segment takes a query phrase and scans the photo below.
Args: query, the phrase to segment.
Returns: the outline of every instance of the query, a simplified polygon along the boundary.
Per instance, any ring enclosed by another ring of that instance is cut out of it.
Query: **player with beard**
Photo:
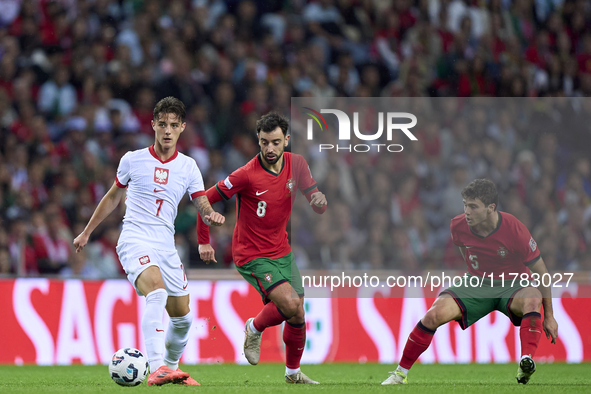
[[[228,200],[235,194],[237,198],[237,219],[232,242],[233,259],[239,272],[260,294],[265,305],[257,316],[246,321],[245,328],[244,354],[250,364],[255,365],[259,362],[261,335],[266,328],[286,322],[283,334],[286,351],[286,368],[285,379],[287,383],[304,383],[319,384],[301,372],[300,367],[306,336],[303,300],[304,292],[300,274],[292,255],[286,229],[297,190],[304,194],[315,212],[321,214],[325,212],[327,203],[325,195],[318,190],[307,163],[302,156],[283,151],[289,142],[288,119],[275,113],[270,113],[261,117],[256,124],[260,153],[246,164],[208,190],[206,194],[211,204],[222,200]],[[215,261],[214,250],[210,245],[208,228],[198,217],[197,226],[200,256],[205,262]]]
[[[464,213],[451,220],[451,240],[458,246],[468,268],[467,280],[458,286],[453,285],[441,292],[431,307],[409,335],[398,367],[381,385],[406,384],[408,371],[419,357],[429,346],[438,327],[455,319],[463,330],[496,309],[506,315],[515,326],[520,326],[521,355],[516,378],[518,383],[527,384],[536,368],[533,358],[542,332],[556,344],[558,325],[553,315],[551,287],[544,284],[543,277],[549,275],[537,245],[525,225],[511,214],[497,211],[498,195],[495,183],[487,179],[476,179],[462,190]],[[544,312],[544,320],[540,314],[542,305]],[[471,281],[475,276],[479,282]],[[534,274],[530,279],[530,269]]]

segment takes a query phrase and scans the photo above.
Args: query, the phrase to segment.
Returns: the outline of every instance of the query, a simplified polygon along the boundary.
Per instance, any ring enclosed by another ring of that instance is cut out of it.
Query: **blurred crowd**
[[[346,109],[360,113],[359,121],[371,135],[378,129],[377,111],[387,112],[381,106],[415,114],[419,122],[412,130],[418,141],[411,141],[401,132],[393,133],[390,142],[385,135],[371,144],[395,145],[397,152],[365,148],[370,142],[351,137],[350,145],[360,147],[356,153],[343,139],[337,144],[345,149],[319,149],[318,142],[296,134],[301,130],[296,126],[292,150],[307,154],[312,173],[329,201],[329,208],[322,217],[313,214],[303,198],[299,201],[292,216],[292,245],[302,267],[326,269],[395,269],[416,271],[427,269],[464,269],[465,264],[450,236],[450,220],[463,212],[462,190],[471,180],[487,177],[496,183],[499,194],[498,209],[512,214],[525,224],[536,241],[546,264],[551,271],[591,270],[591,161],[588,148],[591,137],[591,100],[587,98],[557,98],[547,97],[525,98],[451,98],[396,98],[375,106],[353,103]],[[325,115],[329,129],[337,131],[339,126],[330,123],[337,117]],[[301,120],[297,113],[292,112],[292,126]],[[330,102],[324,108],[336,108]]]
[[[0,31],[0,273],[27,275],[52,274],[93,278],[122,275],[115,251],[124,205],[110,216],[95,232],[84,253],[73,253],[72,238],[80,232],[113,180],[119,159],[125,152],[153,144],[150,122],[155,102],[172,94],[187,105],[187,125],[178,149],[196,159],[209,187],[257,154],[254,122],[271,109],[289,116],[291,97],[495,97],[585,97],[591,92],[591,5],[585,0],[392,0],[243,1],[199,0],[1,0]],[[352,154],[343,165],[340,157],[312,158],[312,171],[330,199],[330,213],[316,223],[331,229],[311,235],[291,233],[304,266],[399,267],[442,267],[458,265],[457,253],[449,246],[449,219],[462,210],[459,189],[474,177],[488,175],[500,184],[502,208],[518,216],[533,232],[549,266],[564,269],[590,269],[588,224],[590,187],[589,160],[583,149],[590,141],[589,130],[567,134],[566,121],[589,125],[587,100],[564,101],[563,110],[538,125],[545,133],[532,133],[532,126],[510,109],[493,114],[485,104],[470,110],[454,98],[441,121],[432,116],[421,132],[421,141],[404,152],[405,161]],[[205,266],[198,257],[195,233],[195,211],[186,198],[179,208],[176,242],[181,258],[193,267]],[[227,225],[212,231],[212,242],[218,251],[220,266],[231,265],[230,244],[234,218],[232,203],[226,205]],[[293,216],[295,222],[309,218],[299,201]]]

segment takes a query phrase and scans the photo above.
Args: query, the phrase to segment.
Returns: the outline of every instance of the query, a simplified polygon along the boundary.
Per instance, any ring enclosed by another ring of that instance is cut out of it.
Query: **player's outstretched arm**
[[[322,192],[316,190],[316,191],[305,195],[313,209],[317,213],[322,214],[326,211],[327,201],[326,196]]]
[[[547,337],[552,339],[551,342],[555,345],[558,334],[558,325],[553,315],[553,311],[551,291],[551,287],[542,285],[544,281],[540,281],[540,285],[538,288],[542,295],[542,302],[544,313],[543,328]],[[539,274],[539,278],[549,275],[547,268],[542,258],[540,258],[536,263],[529,267],[532,272]]]
[[[99,203],[83,232],[75,238],[73,243],[77,253],[82,250],[87,243],[90,236],[93,231],[118,205],[125,193],[126,189],[117,186],[115,181],[112,186]]]
[[[214,211],[206,195],[202,195],[192,200],[200,215],[205,223],[210,226],[221,226],[225,221],[225,217],[219,213]]]

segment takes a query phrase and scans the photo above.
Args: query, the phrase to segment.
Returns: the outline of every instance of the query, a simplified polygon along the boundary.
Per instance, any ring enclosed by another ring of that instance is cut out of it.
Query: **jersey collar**
[[[264,170],[273,175],[277,177],[278,176],[282,173],[283,169],[285,166],[285,162],[287,159],[287,157],[284,151],[283,158],[283,162],[279,173],[275,173],[270,170],[267,168],[265,166],[262,161],[260,152],[257,156],[258,160],[260,165]]]
[[[156,153],[154,147],[154,145],[153,145],[149,147],[149,151],[152,156],[156,159],[163,164],[170,162],[175,159],[178,155],[178,151],[175,147],[175,150],[172,156],[168,159],[164,161],[161,160]]]
[[[470,226],[469,227],[470,230],[472,234],[482,239],[489,237],[492,235],[497,232],[501,225],[502,221],[502,216],[500,211],[497,211],[498,215],[498,223],[496,227],[491,233],[486,236],[482,236],[474,232]]]

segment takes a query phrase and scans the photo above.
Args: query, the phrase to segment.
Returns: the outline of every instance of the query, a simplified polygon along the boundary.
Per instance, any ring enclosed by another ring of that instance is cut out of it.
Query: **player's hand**
[[[74,239],[73,244],[75,248],[77,253],[81,251],[85,246],[88,242],[89,236],[83,232],[80,235]]]
[[[215,258],[215,251],[211,245],[209,244],[205,244],[201,245],[201,243],[198,248],[199,252],[200,258],[208,264],[212,262],[217,263],[217,261]]]
[[[209,223],[210,226],[221,226],[225,221],[225,217],[221,214],[215,211],[210,214],[205,216],[205,218]]]
[[[311,198],[310,205],[314,205],[318,207],[321,207],[327,205],[327,203],[326,196],[321,192],[316,192],[311,195]]]
[[[551,343],[556,344],[556,340],[558,336],[558,325],[556,321],[553,316],[546,316],[544,319],[543,324],[543,328],[547,338],[552,338]]]

